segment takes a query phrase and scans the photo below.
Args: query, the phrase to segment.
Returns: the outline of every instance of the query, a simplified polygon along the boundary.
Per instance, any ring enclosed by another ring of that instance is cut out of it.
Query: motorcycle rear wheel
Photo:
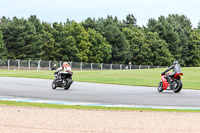
[[[66,82],[66,85],[64,86],[64,90],[68,90],[70,88],[71,84],[71,79],[69,78],[67,78],[65,82]]]
[[[180,90],[182,89],[182,81],[181,80],[176,80],[176,84],[174,86],[173,91],[176,93],[180,92]],[[176,85],[176,86],[175,86]]]
[[[162,81],[160,82],[159,83],[157,88],[158,92],[162,92],[163,90],[163,85]]]
[[[56,79],[54,79],[52,83],[52,89],[56,89],[57,88],[55,82],[56,84]]]

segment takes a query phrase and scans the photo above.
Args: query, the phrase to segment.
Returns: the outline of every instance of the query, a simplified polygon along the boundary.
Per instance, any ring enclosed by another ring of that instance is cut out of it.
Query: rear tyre
[[[57,88],[55,82],[56,84],[56,79],[54,79],[52,83],[52,89],[56,89]]]
[[[162,81],[160,82],[159,83],[157,88],[158,92],[162,92],[163,90],[163,85]]]
[[[180,80],[176,80],[175,84],[174,85],[173,91],[176,93],[180,92],[180,91],[182,88],[182,81]]]
[[[65,82],[64,90],[68,90],[70,88],[71,84],[71,79],[69,78],[67,78]]]

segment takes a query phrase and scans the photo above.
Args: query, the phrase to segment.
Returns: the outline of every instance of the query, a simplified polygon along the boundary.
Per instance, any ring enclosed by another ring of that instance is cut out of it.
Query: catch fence
[[[10,60],[0,60],[0,69],[15,70],[50,70],[54,70],[62,66],[62,65],[64,61],[52,61],[34,60],[22,60],[18,59],[16,60],[12,60],[8,59]],[[118,64],[98,63],[94,63],[76,62],[68,62],[72,68],[72,70],[125,70],[138,69],[142,69],[161,68],[165,68],[168,66],[159,66],[141,65],[134,65],[130,63],[128,64]]]

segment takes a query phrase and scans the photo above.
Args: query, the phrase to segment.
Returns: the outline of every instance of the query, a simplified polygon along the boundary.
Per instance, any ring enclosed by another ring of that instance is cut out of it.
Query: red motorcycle
[[[160,81],[157,88],[158,90],[158,92],[162,92],[164,90],[172,90],[176,93],[180,92],[180,91],[182,88],[182,83],[181,78],[183,75],[183,73],[177,73],[173,76],[175,77],[172,77],[172,81],[168,82],[166,76],[167,75],[161,75],[161,83]],[[169,72],[168,74],[170,74]]]

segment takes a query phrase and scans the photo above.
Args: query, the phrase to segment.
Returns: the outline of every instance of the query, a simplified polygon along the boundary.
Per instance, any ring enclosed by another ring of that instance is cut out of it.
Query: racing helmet
[[[63,68],[66,67],[70,67],[70,65],[66,62],[64,62],[62,66]]]
[[[173,64],[178,64],[178,61],[174,61]]]

